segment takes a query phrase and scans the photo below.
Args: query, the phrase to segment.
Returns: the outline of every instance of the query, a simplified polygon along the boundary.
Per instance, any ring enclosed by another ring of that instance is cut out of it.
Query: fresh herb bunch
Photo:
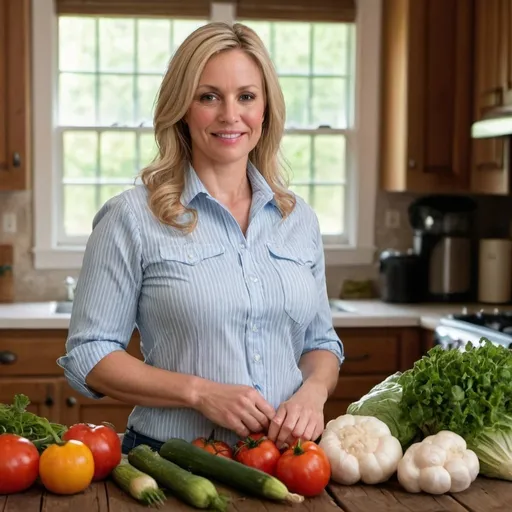
[[[444,350],[439,346],[433,347],[426,356],[417,361],[412,369],[405,372],[400,379],[403,389],[401,406],[404,415],[426,435],[434,434],[442,430],[449,430],[457,433],[468,440],[477,436],[487,427],[512,431],[512,351],[503,346],[493,345],[487,338],[481,338],[478,348],[468,342],[464,352],[456,350]]]
[[[44,450],[48,445],[61,442],[61,437],[68,428],[63,425],[51,422],[47,419],[39,416],[26,410],[30,402],[29,398],[23,394],[16,394],[11,405],[5,404],[0,404],[0,434],[5,433],[17,434],[33,442],[40,451]]]

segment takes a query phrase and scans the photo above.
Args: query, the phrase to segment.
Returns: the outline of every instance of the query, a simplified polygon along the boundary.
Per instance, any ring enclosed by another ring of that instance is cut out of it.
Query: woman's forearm
[[[204,379],[190,375],[172,372],[147,365],[138,359],[123,351],[115,351],[102,359],[91,371],[87,376],[86,383],[93,390],[110,397],[132,405],[139,405],[151,407],[195,407],[200,389]]]
[[[339,365],[338,358],[332,352],[325,350],[314,350],[304,354],[299,361],[299,367],[302,373],[304,384],[317,387],[323,390],[325,389],[326,399],[332,394],[338,382],[339,370]]]

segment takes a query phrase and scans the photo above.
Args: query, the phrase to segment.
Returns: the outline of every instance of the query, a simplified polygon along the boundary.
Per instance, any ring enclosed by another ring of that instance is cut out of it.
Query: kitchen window
[[[209,16],[149,16],[142,12],[79,12],[82,5],[102,3],[73,0],[56,0],[76,12],[54,12],[51,0],[36,0],[34,4],[34,74],[36,81],[42,74],[41,64],[46,56],[46,77],[35,91],[35,138],[36,268],[79,268],[94,214],[106,200],[132,186],[140,169],[150,161],[155,152],[152,127],[153,104],[165,69],[172,52],[192,30],[211,19],[230,21],[239,20],[254,28],[267,45],[279,75],[287,107],[287,119],[282,151],[290,170],[291,188],[312,205],[318,215],[326,249],[327,264],[370,263],[372,255],[375,178],[376,134],[372,133],[369,108],[376,105],[376,83],[362,85],[361,77],[365,70],[364,51],[368,55],[367,76],[376,76],[378,44],[371,44],[379,17],[374,0],[358,0],[356,22],[290,20],[287,13],[265,13],[265,5],[275,7],[278,2],[240,0],[237,5],[226,2],[212,4]],[[51,119],[52,129],[42,134],[36,128]],[[51,105],[41,105],[46,93],[52,97]],[[44,41],[42,35],[44,28],[53,36]],[[207,0],[195,0],[191,4],[199,7]],[[137,4],[132,0],[126,0],[125,4]],[[362,139],[367,143],[361,152]]]

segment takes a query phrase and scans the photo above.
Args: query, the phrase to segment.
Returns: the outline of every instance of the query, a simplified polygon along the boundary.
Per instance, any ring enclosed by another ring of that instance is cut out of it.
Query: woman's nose
[[[235,100],[226,99],[222,104],[219,114],[220,121],[226,123],[235,123],[238,119],[239,114],[238,111],[238,106]]]

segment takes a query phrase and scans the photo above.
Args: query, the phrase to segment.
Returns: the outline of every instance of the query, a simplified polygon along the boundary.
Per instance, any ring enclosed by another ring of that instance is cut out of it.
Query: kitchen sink
[[[71,314],[73,303],[72,301],[57,301],[52,304],[52,313],[55,314]]]

